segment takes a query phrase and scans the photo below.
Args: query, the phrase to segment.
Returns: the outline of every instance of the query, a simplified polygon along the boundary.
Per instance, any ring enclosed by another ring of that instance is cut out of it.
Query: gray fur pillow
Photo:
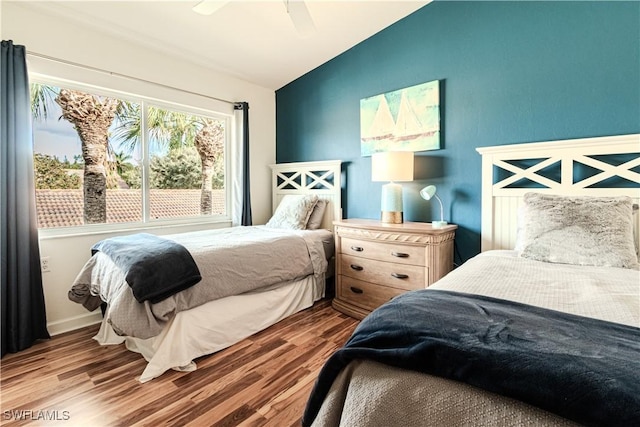
[[[632,200],[628,197],[583,197],[561,196],[527,192],[524,196],[524,205],[520,213],[516,249],[521,257],[554,263],[630,268],[637,268],[638,263],[633,236],[632,211]]]

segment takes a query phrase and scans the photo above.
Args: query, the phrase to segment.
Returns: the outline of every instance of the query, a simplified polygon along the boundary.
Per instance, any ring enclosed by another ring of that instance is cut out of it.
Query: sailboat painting
[[[439,81],[437,80],[367,98],[360,100],[361,144],[361,156],[369,156],[374,153],[388,151],[417,151],[434,150],[440,148],[440,119],[439,96]]]

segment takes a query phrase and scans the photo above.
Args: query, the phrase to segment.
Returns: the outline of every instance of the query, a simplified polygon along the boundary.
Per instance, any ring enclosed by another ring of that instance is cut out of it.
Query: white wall
[[[157,83],[213,97],[234,101],[247,101],[250,105],[250,145],[252,211],[255,225],[266,222],[271,212],[271,178],[269,164],[275,163],[275,95],[273,90],[172,58],[164,53],[109,35],[92,30],[89,23],[82,25],[72,22],[57,14],[50,15],[16,2],[0,2],[0,34],[3,40],[13,40],[15,44],[25,45],[28,51]],[[43,274],[46,307],[50,334],[55,334],[100,320],[99,313],[89,313],[80,306],[67,300],[67,293],[73,280],[90,254],[90,248],[93,243],[113,233],[76,236],[41,237],[41,255],[50,257],[50,271]],[[101,86],[107,85],[111,88],[204,108],[214,108],[215,101],[129,80],[37,59],[29,59],[29,70]],[[158,235],[212,227],[196,226],[167,228],[150,230]]]

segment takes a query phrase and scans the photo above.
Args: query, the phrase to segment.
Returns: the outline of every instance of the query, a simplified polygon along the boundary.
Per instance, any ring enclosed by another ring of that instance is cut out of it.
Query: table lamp
[[[372,181],[390,181],[382,186],[381,205],[381,222],[385,223],[398,224],[403,223],[403,213],[402,186],[394,181],[413,181],[414,159],[414,153],[409,151],[386,151],[372,154]]]
[[[443,216],[443,205],[441,199],[437,196],[436,192],[436,188],[433,184],[423,188],[420,192],[420,196],[424,199],[428,201],[435,197],[438,201],[440,205],[440,221],[432,221],[432,228],[442,228],[447,225],[447,221],[444,221]]]

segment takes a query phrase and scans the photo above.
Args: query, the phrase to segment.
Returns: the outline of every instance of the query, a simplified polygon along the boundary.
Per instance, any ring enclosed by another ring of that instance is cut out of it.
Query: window
[[[39,228],[50,228],[121,223],[186,222],[205,219],[228,218],[227,171],[226,153],[229,143],[230,115],[170,104],[126,94],[117,94],[104,90],[38,82],[31,85],[32,110],[34,129],[34,164]]]

